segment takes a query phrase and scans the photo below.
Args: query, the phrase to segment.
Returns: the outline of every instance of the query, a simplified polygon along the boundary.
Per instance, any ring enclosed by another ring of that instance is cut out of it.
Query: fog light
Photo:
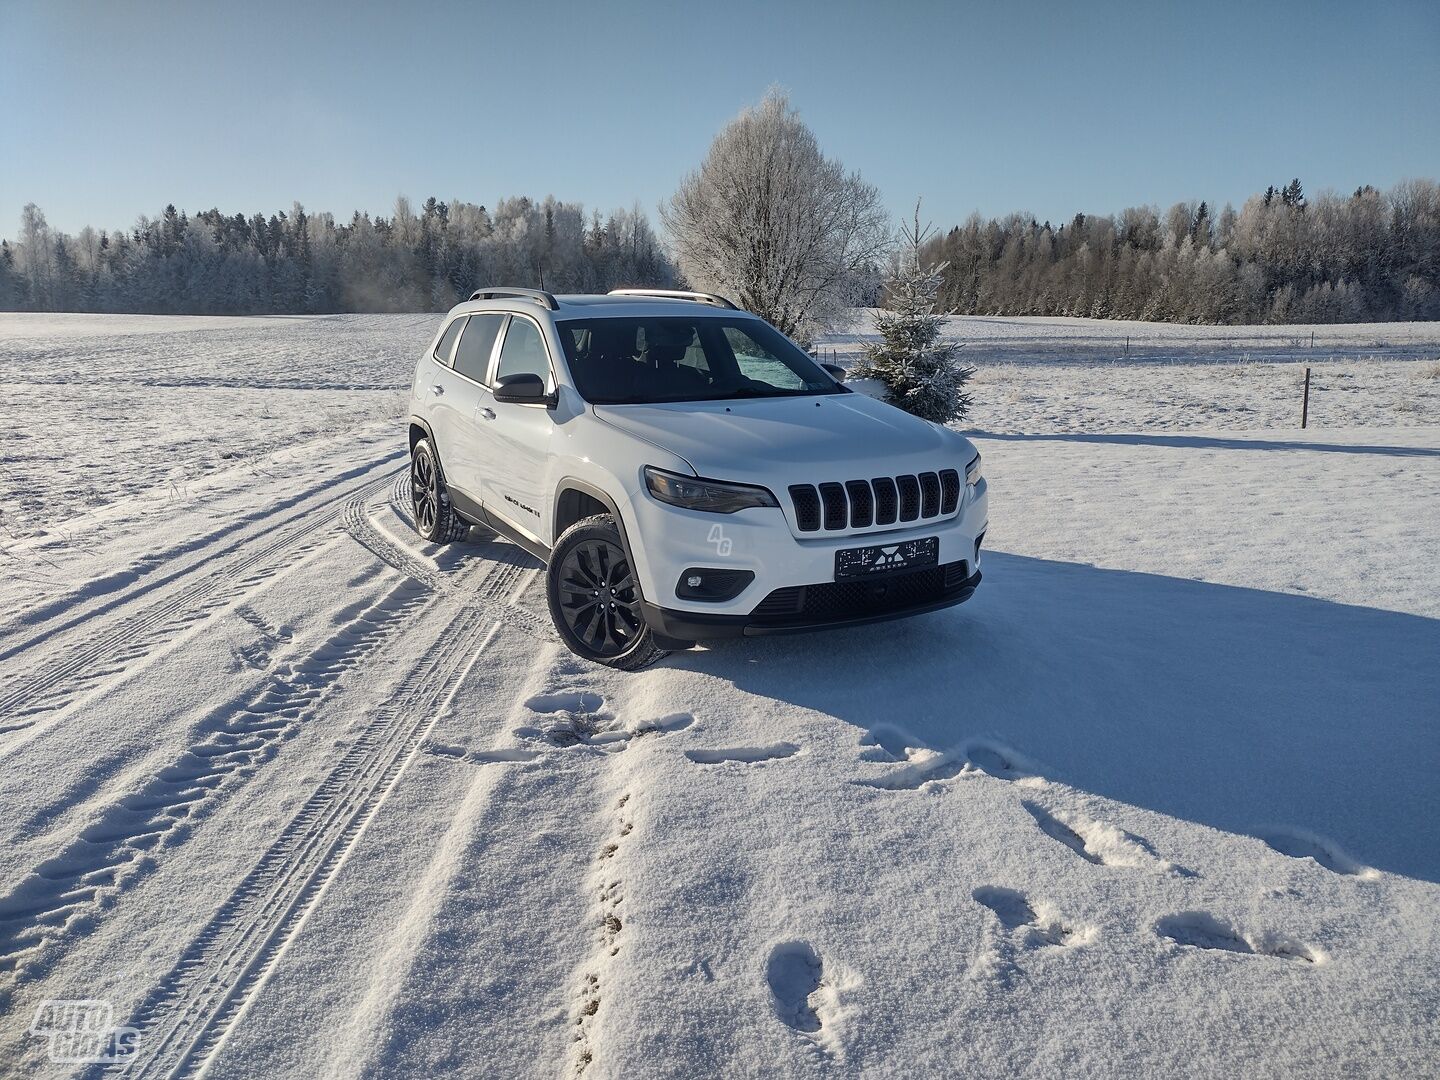
[[[723,568],[689,568],[677,580],[676,595],[683,599],[713,602],[723,602],[736,598],[754,579],[754,571]]]

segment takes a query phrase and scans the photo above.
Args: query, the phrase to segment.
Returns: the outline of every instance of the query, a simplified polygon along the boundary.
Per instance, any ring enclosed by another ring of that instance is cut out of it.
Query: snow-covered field
[[[265,320],[0,316],[0,566],[0,1057],[5,1075],[72,1076],[27,1029],[43,999],[103,999],[140,1034],[130,1076],[443,1076],[1420,1076],[1440,1067],[1440,325],[1336,329],[1335,360],[1317,361],[1311,430],[1300,432],[1291,328],[1247,362],[1193,344],[1210,330],[1057,320],[956,320],[978,367],[976,416],[994,514],[982,589],[963,607],[877,628],[716,644],[626,676],[575,661],[549,630],[536,564],[512,545],[483,541],[439,551],[416,542],[397,483],[405,443],[392,414],[432,316]],[[1127,334],[1175,356],[1101,362]],[[865,325],[822,346],[852,357]]]

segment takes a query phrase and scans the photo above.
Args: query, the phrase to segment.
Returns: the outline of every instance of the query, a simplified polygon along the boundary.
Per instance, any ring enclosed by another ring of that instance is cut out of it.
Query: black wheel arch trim
[[[409,418],[409,427],[418,427],[424,434],[423,436],[430,444],[438,459],[438,450],[432,428],[428,422],[423,418],[412,414]],[[414,442],[412,441],[409,448],[413,450]]]
[[[560,533],[558,526],[561,497],[568,491],[576,491],[594,498],[604,506],[615,521],[626,557],[633,570],[636,566],[624,519],[614,499],[602,489],[587,481],[568,476],[561,479],[556,487],[553,508],[552,528],[554,539],[558,541]],[[636,573],[636,586],[644,602],[643,589]]]

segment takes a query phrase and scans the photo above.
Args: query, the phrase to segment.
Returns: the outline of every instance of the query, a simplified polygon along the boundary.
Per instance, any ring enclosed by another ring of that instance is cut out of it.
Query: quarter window
[[[493,349],[504,315],[500,314],[481,314],[470,317],[455,353],[454,367],[457,372],[477,382],[485,382]]]
[[[548,356],[538,328],[528,320],[520,317],[512,317],[500,354],[496,375],[497,384],[507,376],[525,373],[537,374],[548,387],[549,377],[549,365]]]
[[[462,318],[457,318],[449,324],[433,352],[434,359],[446,366],[450,365],[455,344],[465,324],[466,320]]]

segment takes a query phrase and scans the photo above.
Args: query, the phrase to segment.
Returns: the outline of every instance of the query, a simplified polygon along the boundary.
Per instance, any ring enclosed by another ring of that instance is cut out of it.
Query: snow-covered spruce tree
[[[886,309],[876,320],[882,342],[867,346],[864,357],[852,372],[852,377],[877,379],[887,387],[887,401],[913,414],[936,423],[946,423],[966,417],[973,398],[964,389],[975,370],[959,361],[960,343],[941,340],[944,314],[936,310],[946,264],[926,265],[923,249],[931,234],[920,226],[918,203],[914,225],[902,227],[902,243],[886,286]]]

